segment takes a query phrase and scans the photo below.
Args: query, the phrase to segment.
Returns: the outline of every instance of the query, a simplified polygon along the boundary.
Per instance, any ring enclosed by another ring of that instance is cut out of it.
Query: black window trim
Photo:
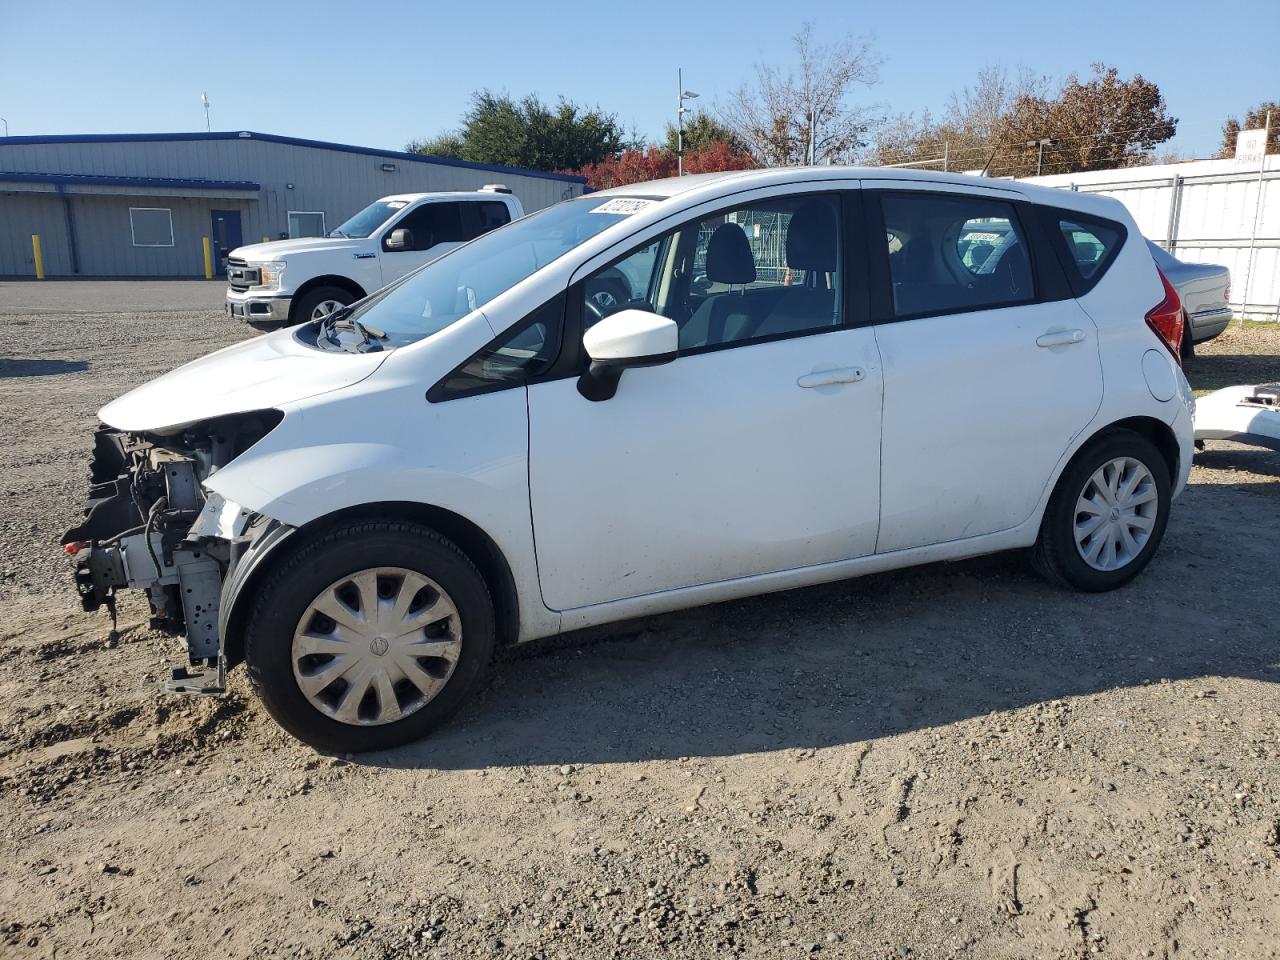
[[[578,370],[564,370],[566,357],[573,352],[565,350],[565,310],[568,291],[562,291],[537,307],[475,351],[426,391],[426,399],[433,404],[461,399],[578,375]],[[532,376],[519,376],[461,389],[451,388],[450,381],[464,370],[473,360],[523,332],[527,328],[542,320],[544,311],[554,311],[556,315],[551,322],[552,329],[558,334],[554,358],[542,373]]]
[[[870,252],[867,259],[871,277],[871,323],[878,324],[900,322],[969,313],[985,312],[1065,299],[1060,264],[1046,265],[1047,257],[1040,255],[1037,240],[1043,240],[1040,230],[1032,227],[1036,217],[1029,208],[1035,205],[1025,200],[999,195],[985,195],[960,191],[897,188],[877,189],[866,190],[864,223],[865,227],[864,239]],[[920,196],[1002,202],[1010,206],[1026,244],[1033,282],[1033,292],[1029,298],[997,304],[901,314],[896,313],[893,306],[892,285],[882,200],[886,195],[911,198]]]
[[[1081,298],[1094,288],[1108,271],[1127,242],[1128,230],[1122,222],[1108,218],[1067,208],[1041,205],[1038,209],[1042,226],[1048,237],[1048,245],[1053,251],[1059,266],[1074,297]],[[1073,255],[1067,248],[1060,225],[1065,219],[1087,227],[1090,223],[1117,231],[1117,241],[1100,262],[1092,275],[1086,278],[1081,273]]]

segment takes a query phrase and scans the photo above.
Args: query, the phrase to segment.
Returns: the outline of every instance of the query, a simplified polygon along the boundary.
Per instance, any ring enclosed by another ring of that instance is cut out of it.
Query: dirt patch
[[[351,760],[317,755],[286,738],[255,705],[238,673],[225,699],[173,699],[155,691],[176,648],[149,630],[139,601],[122,603],[120,641],[109,646],[107,618],[80,614],[55,542],[80,505],[88,443],[98,405],[166,368],[252,333],[214,313],[44,316],[0,326],[0,354],[22,374],[0,379],[0,950],[5,957],[633,957],[733,955],[755,957],[1275,957],[1280,943],[1280,587],[1275,576],[1280,455],[1217,442],[1201,455],[1156,562],[1131,588],[1096,597],[1051,590],[1011,555],[943,565],[722,605],[613,628],[596,640],[552,641],[507,659],[482,697],[437,737],[403,750]],[[1195,386],[1280,378],[1280,329],[1247,330],[1204,346],[1188,369]]]

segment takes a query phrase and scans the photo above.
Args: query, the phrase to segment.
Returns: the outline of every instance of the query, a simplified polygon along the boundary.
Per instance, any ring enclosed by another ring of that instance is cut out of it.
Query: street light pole
[[[696,99],[699,94],[684,90],[682,78],[682,68],[678,68],[678,78],[677,123],[678,131],[677,150],[678,176],[683,176],[683,155],[684,151],[683,134],[683,114],[687,111],[683,104],[686,99]]]
[[[6,118],[0,117],[0,122],[3,122],[4,126],[4,137],[8,138],[9,134],[9,127],[8,122]]]

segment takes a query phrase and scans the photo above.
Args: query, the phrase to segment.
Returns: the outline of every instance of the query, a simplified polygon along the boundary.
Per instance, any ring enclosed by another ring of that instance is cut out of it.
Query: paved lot
[[[1280,956],[1280,604],[1280,455],[1217,443],[1201,454],[1156,563],[1129,589],[1096,597],[1050,589],[1010,556],[944,565],[738,602],[616,627],[594,642],[551,643],[506,660],[486,693],[439,736],[405,749],[351,760],[317,755],[282,736],[251,699],[240,675],[222,700],[172,699],[155,693],[174,645],[149,631],[136,597],[122,606],[120,643],[107,644],[107,618],[78,612],[55,541],[79,508],[95,408],[132,385],[251,332],[212,311],[144,312],[152,289],[70,283],[102,300],[70,312],[18,311],[0,326],[0,850],[0,955],[6,957],[464,957],[561,958],[698,956],[911,958],[1270,957]],[[1189,368],[1193,381],[1208,385],[1243,372],[1280,379],[1280,329],[1249,329],[1212,344]],[[202,296],[211,286],[154,284]]]

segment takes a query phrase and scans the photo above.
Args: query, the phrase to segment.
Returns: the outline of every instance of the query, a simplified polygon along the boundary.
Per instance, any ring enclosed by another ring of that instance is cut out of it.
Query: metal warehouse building
[[[529,212],[583,193],[585,181],[578,177],[244,131],[172,134],[35,136],[0,138],[0,277],[35,276],[32,235],[38,235],[47,277],[203,277],[205,272],[204,237],[212,240],[214,269],[219,272],[226,253],[245,242],[324,234],[379,197],[395,193],[477,189],[493,181],[507,185]]]

